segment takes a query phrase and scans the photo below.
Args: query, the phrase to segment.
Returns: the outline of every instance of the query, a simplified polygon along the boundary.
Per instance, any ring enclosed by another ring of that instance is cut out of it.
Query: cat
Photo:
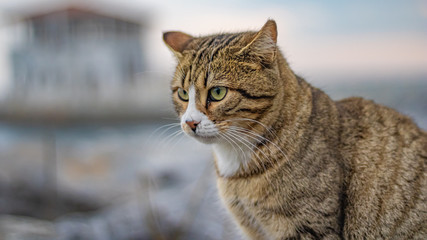
[[[177,58],[178,62],[171,86],[173,103],[184,132],[199,141],[213,146],[218,189],[221,199],[241,229],[249,239],[427,239],[427,183],[426,179],[427,143],[427,133],[419,128],[411,119],[392,109],[361,98],[354,97],[334,102],[327,94],[312,86],[292,71],[277,46],[277,27],[274,20],[268,20],[258,32],[227,33],[196,37],[180,32],[165,32],[162,39]]]

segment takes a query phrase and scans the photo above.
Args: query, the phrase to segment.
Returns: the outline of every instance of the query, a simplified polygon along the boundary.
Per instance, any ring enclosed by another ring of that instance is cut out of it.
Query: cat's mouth
[[[209,131],[205,132],[205,131],[198,130],[194,131],[184,128],[183,127],[183,131],[189,136],[192,137],[198,141],[202,143],[209,144],[215,143],[219,141],[219,138],[217,133]]]

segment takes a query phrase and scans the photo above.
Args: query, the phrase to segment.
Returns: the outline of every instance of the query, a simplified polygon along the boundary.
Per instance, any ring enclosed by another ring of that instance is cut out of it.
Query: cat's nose
[[[186,121],[186,124],[191,128],[194,133],[196,130],[197,125],[201,122],[198,121]]]

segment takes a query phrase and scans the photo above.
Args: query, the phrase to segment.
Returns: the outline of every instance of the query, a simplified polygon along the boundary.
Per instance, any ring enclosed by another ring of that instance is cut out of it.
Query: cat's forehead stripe
[[[208,86],[207,85],[208,79],[210,72],[210,65],[213,60],[221,49],[223,49],[233,42],[232,41],[236,39],[239,35],[235,34],[236,35],[231,35],[226,38],[222,44],[220,44],[214,48],[211,52],[209,56],[208,67],[207,72],[206,70],[206,75],[204,79],[204,87]]]
[[[185,86],[185,82],[187,78],[190,79],[191,79],[191,73],[192,65],[190,65],[188,72],[187,72],[185,77],[182,78],[182,83],[180,84],[184,87]]]
[[[229,46],[232,45],[241,40],[242,35],[238,34],[223,34],[221,35],[213,36],[202,40],[199,44],[197,51],[193,56],[194,56],[190,61],[189,70],[187,74],[189,76],[188,78],[189,84],[194,83],[192,84],[198,83],[199,79],[203,81],[203,86],[206,87],[209,79],[210,71],[210,65],[220,51]],[[182,85],[185,85],[186,78],[183,78]],[[203,79],[201,76],[203,73]]]
[[[213,41],[214,43],[215,38],[210,39],[208,38],[201,42],[201,43],[194,58],[193,57],[192,65],[198,66],[203,64],[200,63],[201,60],[205,58],[206,58],[206,49],[210,48],[210,44],[211,45]]]

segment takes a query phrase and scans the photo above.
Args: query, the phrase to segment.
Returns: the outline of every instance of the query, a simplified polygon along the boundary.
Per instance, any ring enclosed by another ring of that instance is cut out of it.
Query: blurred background
[[[175,60],[162,42],[162,31],[180,30],[196,36],[210,33],[257,30],[271,17],[278,23],[278,44],[295,71],[335,99],[353,96],[361,96],[391,107],[411,116],[422,128],[427,129],[427,2],[422,0],[398,1],[317,1],[239,0],[235,1],[97,0],[16,0],[0,2],[0,239],[12,240],[33,239],[92,239],[96,240],[147,239],[241,239],[217,195],[210,148],[197,143],[180,133],[170,100],[169,84],[175,65]]]

